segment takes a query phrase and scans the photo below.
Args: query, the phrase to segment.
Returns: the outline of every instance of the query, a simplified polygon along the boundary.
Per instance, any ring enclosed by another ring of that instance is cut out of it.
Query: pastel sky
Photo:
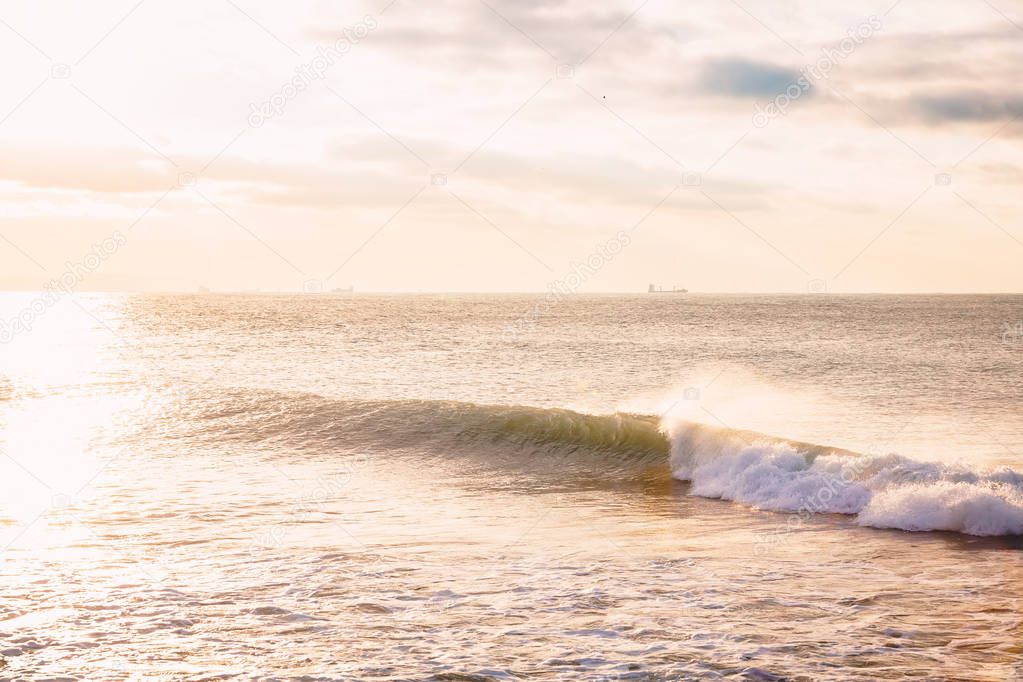
[[[799,292],[1017,292],[1023,290],[1023,90],[1023,1],[1013,0],[815,2],[791,0],[581,2],[576,0],[382,0],[374,2],[228,0],[105,0],[101,2],[7,2],[0,7],[0,159],[0,289],[38,289],[72,268],[80,290],[286,290],[355,286],[358,291],[541,291],[569,279],[577,292],[642,292],[650,282],[704,291]],[[593,257],[624,234],[627,242],[612,256]]]

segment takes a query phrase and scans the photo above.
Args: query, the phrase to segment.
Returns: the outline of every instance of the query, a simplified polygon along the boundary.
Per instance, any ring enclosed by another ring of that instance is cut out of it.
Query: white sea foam
[[[770,438],[762,435],[676,421],[663,425],[671,444],[671,471],[675,478],[692,482],[691,494],[734,501],[770,511],[854,514],[861,525],[914,531],[943,530],[986,536],[1023,534],[1023,474],[1007,469],[987,471],[960,465],[918,461],[893,454],[872,456]]]

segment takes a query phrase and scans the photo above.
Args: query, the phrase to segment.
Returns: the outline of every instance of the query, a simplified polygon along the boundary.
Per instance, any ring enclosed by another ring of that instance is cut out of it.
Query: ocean
[[[66,297],[6,292],[0,302],[0,680],[1019,680],[1023,677],[1023,296],[719,295],[168,295],[82,294]]]

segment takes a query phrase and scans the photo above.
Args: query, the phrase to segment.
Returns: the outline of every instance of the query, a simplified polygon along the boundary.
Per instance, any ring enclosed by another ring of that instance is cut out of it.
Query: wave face
[[[365,448],[396,453],[410,452],[418,456],[462,454],[468,449],[482,457],[499,454],[503,464],[514,462],[535,466],[548,463],[572,469],[574,465],[598,466],[607,476],[647,470],[653,467],[663,470],[670,448],[656,418],[625,414],[593,415],[566,410],[523,406],[483,405],[465,402],[408,400],[394,401],[364,401],[338,400],[310,394],[297,394],[268,391],[238,391],[213,397],[191,414],[206,437],[237,439],[317,453]]]
[[[678,421],[664,426],[671,443],[670,462],[673,477],[692,482],[691,494],[734,501],[767,510],[806,513],[837,513],[855,516],[859,525],[913,531],[951,531],[980,536],[1023,535],[1023,475],[1007,468],[984,472],[961,465],[922,462],[896,455],[872,456],[829,447],[782,440],[762,435]]]
[[[919,531],[943,530],[981,536],[1023,535],[1023,475],[1010,469],[983,471],[960,465],[921,462],[893,454],[878,456],[691,422],[661,422],[657,417],[627,414],[591,415],[565,409],[493,405],[446,401],[354,401],[272,391],[239,391],[206,396],[207,400],[190,402],[205,437],[235,439],[319,455],[363,449],[419,458],[426,456],[463,456],[468,452],[499,467],[524,471],[538,481],[553,479],[582,486],[599,481],[610,483],[655,475],[691,482],[691,495],[728,500],[773,512],[852,514],[862,526]]]

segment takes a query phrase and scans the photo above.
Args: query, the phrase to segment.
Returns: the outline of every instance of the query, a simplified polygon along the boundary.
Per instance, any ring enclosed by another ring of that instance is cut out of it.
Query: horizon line
[[[209,290],[179,289],[154,290],[110,289],[84,289],[68,292],[58,289],[26,288],[22,289],[0,289],[0,294],[42,294],[53,291],[62,295],[77,294],[177,295],[185,296],[251,295],[302,296],[313,297],[375,295],[503,295],[534,296],[557,295],[561,297],[588,296],[649,296],[653,294],[670,294],[676,297],[695,296],[806,296],[811,297],[875,295],[882,296],[1014,296],[1023,295],[1023,291],[889,291],[875,290],[845,291],[698,291],[673,291],[669,290],[652,292],[640,290],[591,292],[531,291],[503,290],[499,291],[473,290],[378,290],[322,291],[240,289]]]

